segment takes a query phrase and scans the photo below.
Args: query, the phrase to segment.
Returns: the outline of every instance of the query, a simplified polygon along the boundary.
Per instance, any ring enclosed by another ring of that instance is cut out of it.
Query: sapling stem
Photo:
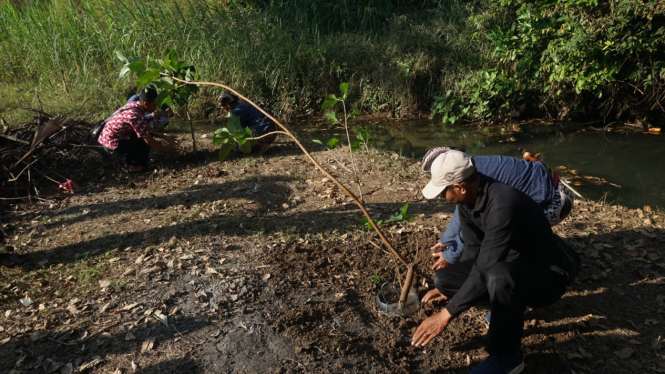
[[[349,151],[351,158],[353,171],[356,183],[358,185],[360,201],[363,202],[363,196],[360,182],[355,164],[351,142],[348,127],[347,118],[347,114],[344,100],[341,100],[343,108],[344,122],[347,138],[348,143]]]
[[[196,153],[197,151],[196,146],[196,142],[194,132],[193,124],[191,119],[190,114],[188,110],[188,106],[186,104],[185,109],[186,113],[189,121],[191,134],[193,143],[193,152]]]

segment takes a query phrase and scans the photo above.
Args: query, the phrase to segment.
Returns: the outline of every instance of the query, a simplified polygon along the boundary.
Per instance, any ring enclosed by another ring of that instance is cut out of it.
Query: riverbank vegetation
[[[331,2],[319,0],[260,1],[256,0],[172,0],[160,2],[142,2],[99,0],[68,0],[60,1],[0,1],[0,93],[0,115],[12,124],[32,114],[16,107],[37,107],[36,89],[49,112],[94,118],[110,114],[136,87],[116,76],[120,64],[114,51],[146,57],[173,47],[181,57],[197,66],[204,80],[226,83],[287,118],[298,114],[321,115],[320,104],[323,97],[344,82],[358,88],[348,95],[354,109],[401,117],[430,111],[442,115],[445,123],[469,118],[487,124],[493,121],[539,116],[555,119],[620,120],[659,124],[665,92],[665,5],[657,1],[622,0],[617,2],[504,0],[497,2],[366,0]],[[189,109],[201,119],[215,112],[214,98],[220,93],[206,88],[191,104]]]
[[[541,0],[537,1],[505,0],[497,2],[487,2],[484,11],[469,17],[469,25],[479,39],[492,43],[491,53],[484,55],[485,67],[471,74],[458,85],[458,91],[438,97],[434,111],[444,115],[444,121],[453,122],[466,116],[487,120],[519,116],[538,116],[559,119],[594,120],[602,119],[608,122],[620,120],[661,126],[663,122],[665,91],[665,2],[625,0],[609,2],[600,2],[596,0],[568,1]]]
[[[333,2],[294,0],[277,2],[181,0],[160,2],[144,2],[97,0],[67,0],[55,2],[27,2],[20,6],[8,1],[0,5],[0,63],[6,67],[0,74],[4,93],[0,107],[23,106],[34,100],[34,88],[38,87],[43,100],[53,104],[58,112],[109,113],[135,88],[117,79],[119,63],[115,57],[115,50],[128,54],[132,51],[144,58],[152,51],[159,53],[170,47],[177,50],[179,57],[196,65],[204,80],[223,82],[285,115],[294,113],[319,114],[320,100],[344,81],[357,88],[349,97],[359,109],[390,112],[395,115],[405,115],[428,110],[432,95],[455,86],[456,81],[476,67],[479,49],[471,43],[469,30],[464,27],[470,7],[456,1],[429,2],[425,4],[371,0],[352,2]],[[214,111],[214,99],[218,92],[205,91],[189,108],[201,117]]]

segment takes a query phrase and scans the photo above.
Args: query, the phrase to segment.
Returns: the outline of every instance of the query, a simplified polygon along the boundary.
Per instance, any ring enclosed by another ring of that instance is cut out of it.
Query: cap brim
[[[423,196],[427,199],[432,199],[438,196],[447,186],[448,185],[440,186],[435,185],[431,180],[425,187],[422,191]]]

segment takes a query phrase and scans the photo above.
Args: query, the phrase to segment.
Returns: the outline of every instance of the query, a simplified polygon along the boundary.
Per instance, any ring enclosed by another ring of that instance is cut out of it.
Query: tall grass
[[[221,81],[284,113],[316,113],[322,96],[335,90],[341,81],[350,82],[354,104],[364,110],[389,111],[401,115],[427,110],[432,96],[454,86],[469,71],[478,68],[480,53],[484,47],[473,43],[465,22],[472,10],[464,2],[455,0],[417,3],[395,8],[389,0],[328,1],[314,0],[285,0],[266,3],[201,0],[141,1],[117,0],[29,1],[19,6],[7,1],[0,5],[0,115],[14,118],[17,114],[11,107],[31,104],[34,87],[39,88],[44,102],[55,112],[100,116],[112,110],[136,87],[116,78],[121,64],[115,59],[115,51],[134,52],[143,57],[154,51],[158,56],[168,47],[174,48],[182,59],[192,62],[206,80]],[[205,90],[192,104],[202,115],[218,93]]]

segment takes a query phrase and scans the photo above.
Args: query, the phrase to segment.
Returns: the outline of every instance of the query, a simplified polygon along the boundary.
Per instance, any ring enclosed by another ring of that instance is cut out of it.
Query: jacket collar
[[[492,180],[481,173],[481,177],[477,199],[474,206],[469,205],[469,208],[472,208],[473,212],[476,213],[480,212],[484,208],[487,203],[488,197],[488,190]]]

